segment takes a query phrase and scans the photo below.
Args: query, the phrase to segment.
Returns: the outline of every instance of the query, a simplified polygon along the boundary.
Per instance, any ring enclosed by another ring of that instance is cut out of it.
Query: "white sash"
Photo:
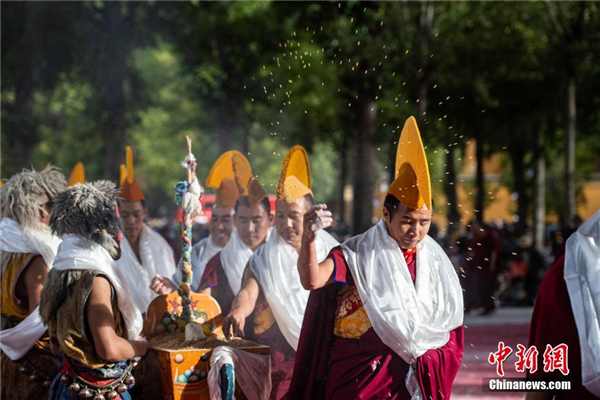
[[[27,228],[23,228],[15,221],[9,218],[3,218],[0,224],[0,249],[6,252],[40,254],[50,270],[53,266],[53,262],[60,240],[49,232],[39,231]],[[3,329],[0,333],[0,349],[12,360],[17,360],[23,357],[42,336],[46,330],[46,326],[42,322],[39,313],[39,306],[26,318],[14,327],[9,329]]]
[[[271,363],[269,355],[254,354],[235,348],[227,346],[219,346],[213,350],[210,360],[210,368],[208,374],[207,380],[210,396],[210,400],[219,400],[223,399],[221,391],[221,367],[227,364],[234,366],[235,370],[235,382],[247,398],[259,400],[269,400],[272,388],[271,375]]]
[[[230,240],[221,252],[220,257],[221,264],[226,275],[231,289],[235,296],[240,291],[245,268],[254,251],[243,243],[237,231],[234,227]]]
[[[140,311],[133,302],[123,275],[110,255],[103,247],[96,243],[76,235],[69,234],[62,237],[63,241],[59,247],[54,264],[54,268],[58,270],[91,270],[100,272],[108,277],[117,294],[118,303],[118,307],[125,320],[127,335],[128,339],[133,340],[137,339],[142,329],[142,319]]]
[[[60,243],[60,239],[50,233],[50,230],[44,231],[40,231],[27,228],[22,228],[17,222],[10,218],[6,217],[0,221],[0,250],[15,253],[25,253],[40,254],[44,259],[47,266],[51,269],[54,257]]]
[[[455,269],[441,247],[428,236],[417,246],[417,276],[414,286],[405,260],[397,243],[388,233],[383,218],[379,223],[363,234],[352,238],[341,245],[344,255],[350,269],[360,296],[373,328],[382,341],[409,364],[430,349],[436,349],[445,345],[449,339],[449,332],[463,324],[463,295]]]
[[[140,234],[139,248],[139,252],[141,259],[141,264],[133,249],[124,236],[121,243],[122,253],[121,258],[115,262],[125,278],[126,283],[131,293],[132,298],[136,305],[142,312],[146,312],[149,305],[158,294],[151,290],[150,287],[152,280],[157,274],[169,278],[175,276],[176,268],[173,251],[164,238],[145,224],[144,225]]]
[[[567,240],[564,275],[577,328],[581,349],[582,371],[582,383],[585,388],[596,396],[600,397],[600,211],[598,211],[590,218]]]
[[[258,249],[250,261],[250,267],[257,279],[276,320],[280,330],[292,348],[297,349],[303,319],[310,291],[304,289],[301,284],[297,266],[298,254],[294,248],[283,240],[275,230],[268,241]],[[331,249],[339,244],[329,233],[319,230],[315,240],[317,256],[319,263],[325,259]]]

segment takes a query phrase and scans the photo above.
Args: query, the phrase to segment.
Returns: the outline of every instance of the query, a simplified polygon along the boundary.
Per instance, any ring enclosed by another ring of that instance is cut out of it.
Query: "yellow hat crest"
[[[277,197],[289,204],[308,194],[312,195],[310,169],[306,150],[302,146],[296,145],[290,149],[284,160],[277,189]]]
[[[146,200],[134,176],[133,156],[131,146],[126,146],[126,165],[125,170],[121,164],[120,175],[121,186],[119,194],[126,202],[133,202],[142,200]]]
[[[67,185],[69,187],[79,183],[84,183],[85,181],[85,170],[84,166],[82,162],[77,162],[74,167],[69,177]]]
[[[430,176],[425,152],[417,124],[415,118],[411,116],[406,122],[401,134],[397,150],[395,172],[395,179],[390,186],[388,190],[388,194],[392,195],[408,208],[415,209],[419,209],[425,206],[430,210],[432,209]]]
[[[250,164],[246,157],[238,151],[231,150],[221,155],[214,164],[210,171],[206,181],[206,186],[217,189],[216,202],[219,206],[233,207],[239,196],[248,194],[248,186],[253,177]]]
[[[120,174],[119,185],[122,186],[127,178],[127,167],[123,164],[121,164],[120,167]]]

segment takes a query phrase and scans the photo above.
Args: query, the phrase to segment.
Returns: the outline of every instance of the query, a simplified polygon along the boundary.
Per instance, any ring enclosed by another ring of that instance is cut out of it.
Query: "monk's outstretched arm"
[[[260,288],[255,276],[247,264],[245,269],[243,280],[243,285],[240,291],[234,298],[231,310],[223,322],[223,332],[226,337],[230,337],[232,332],[234,336],[244,336],[245,319],[253,312],[260,292]]]
[[[332,282],[332,275],[334,268],[333,260],[327,259],[320,263],[318,263],[315,243],[316,233],[318,230],[329,226],[332,220],[331,212],[327,210],[326,204],[319,204],[311,208],[304,216],[302,242],[297,265],[300,278],[303,287],[307,290],[313,290],[321,288]]]

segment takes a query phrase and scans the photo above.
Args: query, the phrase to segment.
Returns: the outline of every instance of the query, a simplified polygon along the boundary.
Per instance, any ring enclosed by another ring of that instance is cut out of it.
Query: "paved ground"
[[[504,363],[505,377],[521,377],[525,375],[516,372],[514,366],[517,359],[514,355],[517,343],[527,346],[528,340],[529,325],[532,308],[503,308],[496,311],[493,315],[484,317],[472,316],[465,316],[465,349],[462,366],[454,383],[452,396],[452,400],[475,399],[484,399],[488,398],[496,400],[505,399],[524,399],[525,394],[508,392],[496,394],[482,391],[482,379],[487,378],[496,378],[496,366],[489,364],[487,360],[490,352],[498,351],[498,342],[502,341],[513,348],[513,352]]]

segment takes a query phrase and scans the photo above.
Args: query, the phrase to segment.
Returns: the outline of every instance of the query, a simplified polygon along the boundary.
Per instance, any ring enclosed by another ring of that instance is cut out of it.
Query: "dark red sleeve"
[[[333,281],[339,283],[346,283],[351,284],[352,276],[348,272],[348,265],[345,259],[341,246],[337,246],[332,248],[327,258],[332,259],[334,263]]]
[[[425,398],[434,400],[450,398],[453,383],[462,362],[464,346],[464,328],[461,326],[450,332],[450,337],[448,343],[444,346],[438,349],[429,350],[417,359],[417,369],[422,391]]]
[[[206,265],[203,275],[200,282],[200,288],[215,287],[218,283],[218,268],[221,264],[220,259],[220,252],[214,256],[210,259]]]
[[[581,352],[577,328],[571,306],[570,299],[564,276],[564,254],[554,263],[546,274],[543,280],[536,298],[530,327],[529,346],[535,345],[538,351],[538,369],[532,375],[528,369],[527,378],[537,380],[561,380],[565,379],[571,381],[571,390],[567,392],[553,392],[557,399],[574,399],[583,400],[597,398],[582,385]],[[569,374],[565,377],[558,369],[551,372],[544,372],[544,359],[543,355],[548,344],[553,347],[563,343],[568,346],[568,360]]]
[[[553,372],[543,372],[543,354],[548,344],[554,347],[562,343],[568,344],[568,363],[571,376],[581,376],[581,363],[578,333],[571,307],[568,291],[564,277],[564,255],[551,266],[544,278],[535,301],[530,328],[529,346],[535,345],[539,352],[537,372],[527,376],[536,379],[560,379],[563,375],[557,370]]]

